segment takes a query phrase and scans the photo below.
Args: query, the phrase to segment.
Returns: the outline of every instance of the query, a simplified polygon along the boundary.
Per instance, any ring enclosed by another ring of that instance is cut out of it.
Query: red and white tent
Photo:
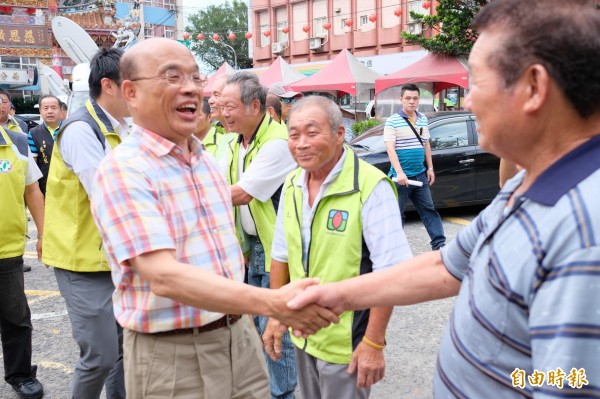
[[[364,65],[345,48],[330,63],[321,70],[313,75],[290,85],[296,91],[338,91],[350,94],[356,96],[365,90],[374,88],[375,84],[375,80],[382,75],[370,69]]]
[[[376,94],[390,87],[410,83],[434,82],[434,94],[449,87],[460,86],[464,88],[468,88],[468,71],[465,65],[456,58],[448,55],[430,53],[418,61],[394,73],[378,78],[375,82],[375,90]]]
[[[259,79],[262,85],[269,87],[275,83],[282,83],[285,85],[289,85],[305,78],[305,75],[295,70],[279,55],[276,60],[265,70],[260,72]]]

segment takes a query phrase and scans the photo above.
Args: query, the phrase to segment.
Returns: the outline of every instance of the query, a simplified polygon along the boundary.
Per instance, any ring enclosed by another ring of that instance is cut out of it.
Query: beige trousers
[[[126,393],[128,399],[146,398],[151,399],[224,399],[228,398],[249,399],[265,399],[270,397],[268,374],[259,337],[248,316],[244,316],[232,326],[194,335],[177,335],[157,337],[151,334],[143,334],[125,329],[123,345]]]

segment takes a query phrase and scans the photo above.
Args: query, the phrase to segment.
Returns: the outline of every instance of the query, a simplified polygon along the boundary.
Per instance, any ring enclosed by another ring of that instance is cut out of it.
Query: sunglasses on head
[[[281,98],[281,102],[284,104],[291,104],[295,103],[298,99],[294,97],[290,98]]]

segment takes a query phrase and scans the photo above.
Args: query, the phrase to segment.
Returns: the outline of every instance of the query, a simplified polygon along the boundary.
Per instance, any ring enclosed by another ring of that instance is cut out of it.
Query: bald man
[[[126,52],[121,63],[122,93],[132,114],[134,124],[130,135],[100,166],[92,202],[93,214],[102,234],[116,289],[113,302],[117,320],[124,327],[125,375],[127,397],[260,398],[269,397],[269,386],[266,367],[259,338],[247,314],[273,315],[284,323],[310,334],[338,319],[332,312],[314,306],[302,313],[290,313],[285,303],[293,294],[316,282],[312,280],[280,290],[262,289],[243,284],[244,262],[236,236],[229,187],[214,158],[207,155],[201,143],[193,134],[196,130],[205,82],[191,53],[186,47],[172,40],[158,38],[144,41]]]

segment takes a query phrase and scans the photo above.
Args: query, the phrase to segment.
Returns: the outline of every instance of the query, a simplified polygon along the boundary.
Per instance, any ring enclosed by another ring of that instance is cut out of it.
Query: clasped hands
[[[332,323],[338,323],[340,314],[344,310],[342,306],[337,306],[330,300],[326,303],[321,300],[324,292],[319,285],[319,280],[314,278],[307,278],[289,283],[279,289],[271,291],[274,297],[270,303],[271,309],[270,319],[276,319],[278,328],[282,333],[288,330],[288,326],[292,328],[294,335],[307,337],[309,335],[315,333],[322,328],[326,328]],[[270,328],[274,326],[276,321],[272,321]]]

